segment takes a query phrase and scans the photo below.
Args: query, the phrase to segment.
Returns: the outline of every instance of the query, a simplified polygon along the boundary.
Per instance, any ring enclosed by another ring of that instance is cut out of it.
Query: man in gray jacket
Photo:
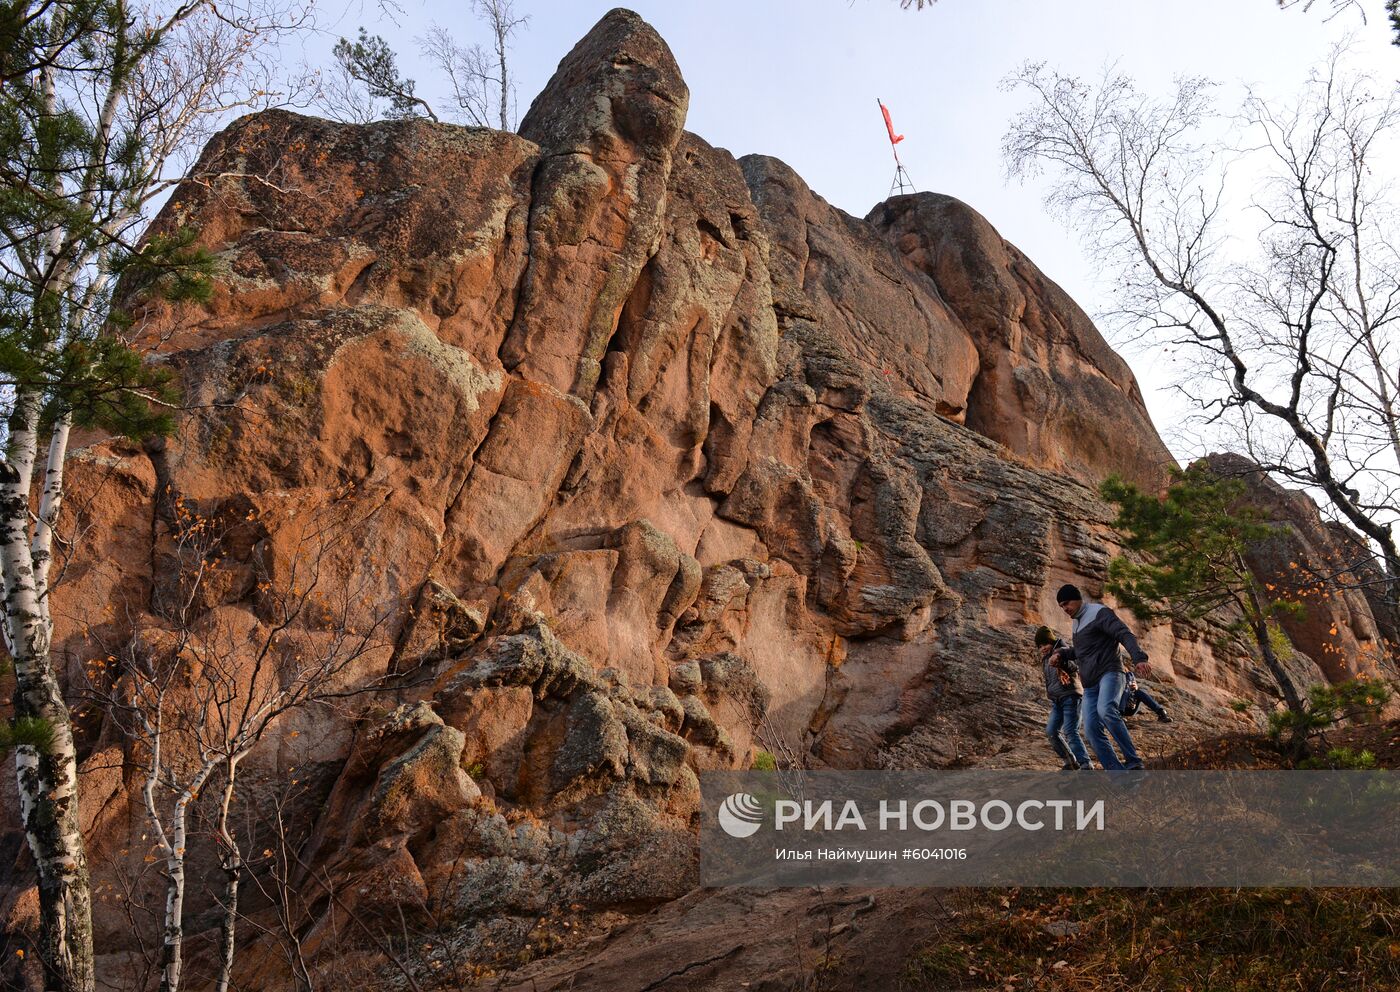
[[[1146,675],[1148,658],[1125,623],[1108,607],[1098,603],[1086,603],[1078,587],[1066,583],[1057,593],[1057,601],[1063,611],[1072,618],[1072,646],[1054,652],[1051,662],[1069,660],[1077,662],[1084,695],[1082,710],[1086,736],[1104,770],[1142,769],[1143,765],[1119,709],[1126,677],[1119,662],[1118,649],[1120,645],[1126,649],[1139,675]],[[1122,753],[1121,763],[1114,749],[1114,742]]]

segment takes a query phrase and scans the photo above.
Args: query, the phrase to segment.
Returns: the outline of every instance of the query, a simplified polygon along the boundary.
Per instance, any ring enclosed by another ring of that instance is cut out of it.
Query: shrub
[[[1270,714],[1269,733],[1277,740],[1281,741],[1294,757],[1300,757],[1306,752],[1309,741],[1331,727],[1346,720],[1377,716],[1390,698],[1390,690],[1382,683],[1374,680],[1360,678],[1331,685],[1315,684],[1309,689],[1308,698],[1301,712],[1281,711]]]
[[[1371,751],[1365,750],[1358,752],[1348,747],[1335,747],[1329,749],[1324,756],[1306,759],[1299,764],[1300,768],[1309,769],[1352,770],[1371,770],[1377,768],[1377,759]]]

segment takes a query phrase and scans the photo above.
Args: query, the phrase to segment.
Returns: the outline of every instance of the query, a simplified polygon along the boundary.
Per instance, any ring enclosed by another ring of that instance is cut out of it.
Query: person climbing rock
[[[1158,722],[1169,723],[1173,722],[1163,705],[1144,688],[1139,683],[1134,673],[1130,669],[1125,671],[1126,683],[1120,705],[1121,715],[1128,716],[1135,714],[1141,705],[1156,715]]]
[[[1078,667],[1071,661],[1060,661],[1057,666],[1050,663],[1049,659],[1056,650],[1066,646],[1047,626],[1040,626],[1034,638],[1051,712],[1045,730],[1052,748],[1063,763],[1062,770],[1087,770],[1093,768],[1079,733],[1080,718],[1079,714],[1082,695],[1074,677]]]
[[[1057,592],[1056,599],[1061,609],[1073,620],[1071,645],[1050,652],[1052,659],[1077,662],[1083,692],[1082,715],[1085,734],[1104,770],[1137,770],[1144,767],[1119,708],[1127,679],[1119,660],[1118,649],[1122,646],[1135,664],[1137,674],[1146,676],[1148,658],[1132,632],[1112,609],[1100,603],[1086,603],[1080,590],[1072,584],[1065,584]],[[1114,749],[1115,744],[1122,755],[1121,762]]]

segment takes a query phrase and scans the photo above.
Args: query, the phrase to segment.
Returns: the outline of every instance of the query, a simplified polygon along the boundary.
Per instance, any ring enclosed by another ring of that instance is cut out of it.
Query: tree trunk
[[[1390,614],[1389,618],[1393,630],[1400,631],[1400,556],[1393,542],[1383,544],[1383,556],[1385,564],[1385,582],[1382,595],[1384,603]]]
[[[508,67],[506,57],[502,54],[500,60],[501,87],[500,98],[500,109],[499,116],[501,131],[510,131],[509,106],[509,96]]]
[[[185,881],[183,855],[167,857],[167,901],[164,926],[161,964],[162,968],[160,987],[161,992],[177,992],[181,980],[183,939],[182,918]]]
[[[238,892],[243,867],[240,848],[228,828],[228,818],[236,780],[236,769],[240,757],[236,756],[226,763],[224,793],[219,812],[218,833],[224,849],[221,858],[221,866],[225,875],[225,887],[223,901],[223,917],[220,939],[221,948],[219,970],[216,982],[216,992],[228,992],[235,953]]]
[[[66,709],[45,658],[41,667],[30,658],[28,676],[16,687],[16,716],[37,716],[52,728],[52,744],[43,754],[23,745],[15,750],[23,826],[37,867],[40,919],[38,954],[45,973],[45,988],[70,992],[94,992],[90,883],[78,817],[76,752]],[[42,674],[34,675],[35,667],[42,668]]]
[[[95,985],[92,950],[90,883],[79,822],[77,761],[70,716],[50,659],[51,628],[29,541],[29,493],[36,448],[37,396],[17,396],[6,459],[0,463],[0,565],[4,580],[4,627],[15,670],[14,716],[42,719],[52,734],[51,744],[42,752],[26,745],[14,749],[21,818],[38,873],[40,920],[38,950],[47,988],[70,992],[93,992]]]
[[[1281,691],[1285,702],[1290,712],[1297,714],[1304,712],[1303,703],[1290,677],[1275,654],[1269,641],[1267,627],[1256,627],[1254,632],[1262,652],[1265,664],[1273,676]]]
[[[221,865],[225,875],[225,886],[223,900],[223,918],[220,936],[220,965],[215,987],[217,992],[229,992],[231,973],[235,953],[238,892],[243,866],[239,852],[235,850],[225,854]]]
[[[500,89],[499,119],[500,131],[511,131],[509,117],[509,88],[507,47],[509,34],[512,26],[506,20],[508,12],[502,8],[501,1],[497,0],[490,8],[499,71]]]
[[[53,426],[40,502],[31,549],[31,558],[34,570],[34,584],[39,597],[43,620],[51,627],[51,598],[49,594],[49,575],[52,563],[54,535],[64,495],[64,473],[67,449],[71,426],[71,414],[65,414],[58,418]]]
[[[1304,705],[1291,679],[1274,652],[1269,636],[1268,622],[1256,593],[1251,589],[1248,594],[1251,615],[1249,621],[1266,666],[1272,674],[1282,693],[1285,702],[1290,712],[1301,715],[1304,711]]]
[[[172,816],[172,829],[168,838],[156,827],[164,843],[167,863],[167,902],[164,925],[162,964],[161,992],[178,992],[182,976],[183,954],[183,904],[186,880],[185,873],[188,807],[197,796],[213,769],[213,763],[207,760],[196,773],[176,802]],[[147,810],[155,819],[155,808],[151,793],[151,779],[147,780]]]

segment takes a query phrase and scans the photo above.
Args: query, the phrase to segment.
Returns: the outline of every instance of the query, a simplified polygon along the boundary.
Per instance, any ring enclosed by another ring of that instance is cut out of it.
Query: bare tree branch
[[[1399,519],[1400,433],[1395,417],[1400,381],[1400,344],[1395,331],[1397,288],[1400,284],[1400,230],[1380,168],[1400,126],[1400,108],[1392,88],[1343,71],[1343,49],[1314,71],[1300,99],[1286,105],[1249,92],[1239,113],[1225,118],[1212,105],[1213,85],[1204,79],[1180,79],[1167,99],[1153,99],[1113,66],[1093,85],[1030,63],[1005,81],[1006,88],[1030,94],[1030,106],[1012,120],[1002,145],[1010,177],[1047,179],[1047,204],[1079,227],[1096,258],[1116,276],[1118,303],[1114,315],[1126,333],[1188,359],[1182,391],[1200,406],[1203,426],[1226,431],[1256,460],[1320,495],[1325,508],[1372,541],[1386,567],[1388,611],[1400,622],[1400,554],[1392,528]],[[1261,227],[1254,244],[1230,231],[1242,225],[1221,210],[1244,180]]]

